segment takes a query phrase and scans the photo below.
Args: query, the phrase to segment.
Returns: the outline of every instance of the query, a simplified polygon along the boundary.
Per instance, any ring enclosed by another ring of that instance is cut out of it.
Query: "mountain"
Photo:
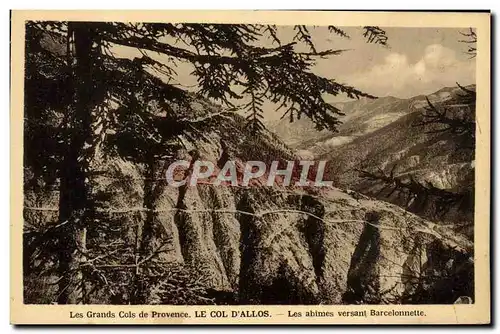
[[[389,203],[370,198],[351,190],[254,185],[249,187],[202,184],[182,189],[167,186],[164,175],[167,165],[178,159],[191,159],[196,151],[203,160],[217,161],[224,152],[221,142],[225,142],[231,158],[239,162],[254,160],[294,159],[294,155],[281,140],[272,133],[254,134],[248,131],[242,117],[225,112],[218,106],[201,99],[196,104],[192,122],[202,119],[211,120],[198,127],[196,132],[180,134],[179,139],[183,144],[153,161],[152,166],[112,151],[96,155],[92,182],[95,200],[93,209],[94,224],[88,227],[86,249],[96,271],[86,274],[105,276],[105,284],[95,286],[93,294],[88,296],[88,303],[128,303],[139,267],[132,264],[137,255],[137,238],[146,232],[146,221],[152,223],[148,230],[152,252],[159,270],[167,271],[164,277],[153,271],[149,280],[156,280],[146,302],[165,304],[179,303],[264,304],[452,303],[461,296],[473,297],[473,242],[449,227],[433,223]],[[34,242],[38,235],[57,228],[58,196],[57,181],[51,186],[35,178],[37,166],[26,165],[25,170],[24,224],[25,228],[25,303],[50,303],[56,300],[56,276],[51,269],[55,262],[41,262],[40,254],[51,251]],[[354,106],[348,106],[360,114],[354,118],[364,123],[365,116]],[[401,101],[392,98],[393,105],[403,105]],[[372,117],[380,117],[382,106]],[[370,105],[381,100],[362,102]],[[113,131],[108,131],[108,138],[112,138]]]
[[[311,121],[305,117],[295,121],[291,126],[287,118],[269,124],[269,128],[277,134],[287,145],[300,151],[305,154],[325,152],[331,147],[334,147],[351,141],[362,134],[369,133],[383,126],[404,115],[409,107],[410,101],[400,99],[393,97],[382,97],[384,98],[372,99],[362,98],[359,100],[334,104],[346,115],[341,117],[343,123],[339,127],[339,132],[334,135],[328,130],[317,131]],[[304,151],[310,149],[310,153]]]
[[[234,160],[239,173],[246,160],[262,161],[268,165],[275,160],[297,160],[296,154],[273,132],[252,133],[247,127],[245,119],[193,94],[191,108],[158,108],[152,101],[144,100],[136,109],[120,108],[99,112],[91,147],[95,147],[84,181],[90,191],[85,201],[83,226],[68,226],[66,221],[58,222],[61,161],[68,148],[68,137],[73,129],[67,127],[67,106],[64,100],[53,109],[47,99],[59,100],[65,83],[53,83],[67,69],[55,67],[43,57],[36,60],[36,77],[26,77],[26,95],[24,133],[24,215],[23,252],[24,304],[51,304],[58,300],[61,279],[68,274],[77,279],[63,288],[79,291],[80,303],[91,304],[380,304],[420,303],[449,304],[464,296],[474,298],[473,242],[453,226],[432,222],[390,203],[366,196],[350,189],[283,186],[281,182],[269,188],[258,180],[247,187],[212,184],[206,181],[192,186],[174,187],[168,184],[166,173],[170,164],[179,160],[220,162],[224,160]],[[382,138],[387,145],[396,134],[400,141],[410,145],[409,139],[404,140],[407,129],[395,124],[409,115],[410,102],[392,98],[347,103],[341,106],[348,115],[340,133],[346,138],[336,152],[313,147],[315,154],[335,154],[341,163],[335,170],[358,159],[357,153],[375,164],[385,158],[375,140]],[[67,271],[60,273],[61,254],[67,250],[78,255],[79,262]],[[327,133],[316,133],[310,130],[307,137],[295,137],[306,150],[311,147],[301,139],[314,141],[322,135],[326,141],[339,139]],[[65,47],[46,38],[54,54],[63,55]],[[351,185],[350,176],[344,171],[339,177],[339,184]],[[303,120],[293,125],[299,129],[310,126]],[[77,245],[63,244],[69,239]],[[392,132],[383,130],[392,126]],[[64,238],[71,233],[74,238]]]
[[[473,217],[474,149],[462,148],[464,136],[451,133],[449,131],[439,132],[444,127],[432,123],[416,126],[426,120],[423,115],[428,104],[426,98],[437,108],[446,108],[453,112],[475,114],[475,102],[463,102],[465,91],[459,87],[446,87],[428,96],[418,96],[408,99],[385,97],[373,100],[361,100],[342,104],[342,111],[346,114],[338,133],[319,132],[314,130],[310,122],[302,120],[292,137],[285,129],[293,126],[282,121],[278,124],[273,124],[272,128],[286,143],[290,143],[300,155],[328,161],[328,174],[336,186],[355,190],[368,195],[392,202],[435,221],[443,220],[467,224],[470,234]],[[403,182],[418,183],[430,188],[445,192],[452,197],[456,195],[458,199],[444,215],[436,215],[436,207],[442,204],[422,196],[419,200],[409,203],[408,193],[403,195],[386,182],[368,177],[377,174],[386,176],[391,173]],[[464,88],[474,94],[476,86],[472,85]],[[296,141],[300,137],[300,131],[305,131],[301,141]],[[369,171],[369,175],[359,171]]]

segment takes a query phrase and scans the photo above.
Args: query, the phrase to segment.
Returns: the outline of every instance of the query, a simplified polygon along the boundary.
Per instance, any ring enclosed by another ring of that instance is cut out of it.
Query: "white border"
[[[89,0],[82,2],[43,1],[43,8],[40,1],[19,1],[1,2],[4,7],[0,30],[4,48],[0,53],[2,60],[1,75],[2,81],[3,103],[4,107],[0,117],[0,145],[4,157],[8,156],[10,147],[9,137],[9,97],[9,53],[8,42],[10,37],[8,8],[23,9],[104,9],[109,8],[132,9],[169,9],[222,9],[226,8],[237,9],[250,9],[254,8],[271,9],[304,9],[304,1],[289,0],[283,1],[256,0],[251,2],[241,2],[214,0],[209,2],[189,0],[179,1],[151,1],[148,6],[144,1],[109,1],[105,3],[101,1]],[[429,0],[396,2],[384,0],[376,0],[377,9],[393,9],[397,5],[399,9],[443,9],[444,4],[449,9],[475,8],[480,9],[490,9],[494,12],[498,12],[498,1],[487,1],[483,0],[465,1],[456,0],[445,3]],[[9,182],[9,162],[4,158],[4,162],[0,165],[1,171],[0,200],[2,220],[4,231],[0,234],[3,260],[4,266],[8,267],[9,259],[9,233],[8,229],[10,201]],[[14,328],[9,325],[9,275],[5,274],[0,276],[1,282],[1,332],[13,332]],[[371,1],[350,0],[343,2],[335,2],[335,9],[369,9],[374,7],[375,2]],[[333,5],[331,1],[307,0],[308,9],[323,8]],[[493,106],[498,105],[499,88],[492,92],[494,99]],[[497,26],[493,25],[494,44],[498,43],[498,35]],[[500,240],[499,231],[497,226],[493,240]],[[493,205],[499,208],[500,200],[496,195]],[[494,128],[499,129],[499,118],[495,117]],[[498,307],[494,307],[495,312],[493,319],[498,320]],[[263,333],[270,332],[271,328],[258,328]],[[182,330],[192,331],[203,329],[199,328],[183,328]],[[496,288],[493,300],[498,300],[498,288]],[[426,331],[434,332],[440,329],[427,327]],[[385,328],[381,330],[401,330],[401,328]],[[499,189],[498,179],[495,179],[495,189]],[[62,328],[58,330],[65,333],[71,329]],[[443,328],[444,331],[454,331],[454,328]],[[178,328],[169,328],[168,331],[178,331]],[[103,332],[104,328],[98,328],[96,332]],[[493,143],[498,144],[498,135]],[[496,259],[497,252],[491,256]],[[295,328],[300,331],[306,328]],[[413,327],[409,332],[417,330]],[[492,225],[498,225],[495,220]],[[497,157],[494,155],[494,163]],[[359,326],[356,330],[362,330]],[[497,132],[492,130],[493,135]]]

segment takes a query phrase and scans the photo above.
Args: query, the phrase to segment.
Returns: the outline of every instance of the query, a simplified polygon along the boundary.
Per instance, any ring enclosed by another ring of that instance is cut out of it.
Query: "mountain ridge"
[[[230,143],[229,157],[238,161],[257,160],[293,159],[293,155],[272,134],[254,135],[247,131],[242,117],[222,114],[218,105],[200,103],[199,117],[215,115],[213,120],[197,130],[196,134],[182,136],[183,147],[173,150],[150,166],[118,155],[104,155],[95,162],[94,168],[99,171],[92,180],[95,199],[94,218],[98,224],[90,225],[87,233],[94,236],[92,244],[86,244],[89,255],[102,245],[123,244],[118,255],[96,259],[94,264],[102,268],[126,266],[119,261],[136,256],[134,246],[138,231],[149,231],[152,250],[162,249],[154,263],[168,275],[149,295],[148,302],[163,304],[177,303],[176,291],[156,292],[161,287],[169,287],[170,278],[176,280],[176,286],[189,277],[202,277],[204,295],[188,303],[243,304],[292,304],[427,303],[452,303],[462,295],[473,297],[473,284],[469,277],[473,272],[472,243],[446,226],[438,226],[389,203],[367,197],[355,192],[335,188],[320,190],[277,186],[233,187],[202,184],[182,189],[168,186],[162,178],[167,162],[179,159],[192,159],[195,150],[203,160],[216,161],[222,154],[221,139]],[[31,230],[43,223],[49,231],[58,212],[58,192],[31,181],[33,175],[28,168],[25,172],[24,214],[25,218],[25,243],[31,240]],[[32,253],[25,249],[25,303],[51,303],[55,298],[57,276],[48,275],[40,279],[29,263],[36,263],[37,252]],[[111,281],[95,295],[88,297],[89,303],[128,303],[129,295],[122,285],[123,276],[117,281]],[[467,286],[457,286],[448,280],[450,273],[457,277],[467,276]],[[423,287],[415,277],[432,277],[432,283]],[[193,268],[184,276],[176,276],[176,267]],[[146,208],[144,199],[147,193],[154,194]],[[33,291],[42,291],[44,295],[38,295]],[[105,275],[116,275],[113,270]]]
[[[423,121],[424,108],[428,106],[427,99],[439,108],[462,108],[460,103],[464,91],[459,87],[445,87],[427,96],[420,95],[406,100],[386,98],[377,99],[372,102],[360,101],[351,102],[344,110],[353,113],[346,115],[344,124],[340,126],[338,133],[316,132],[310,130],[300,142],[293,142],[293,146],[299,155],[329,161],[328,175],[338,187],[352,189],[377,198],[395,203],[406,208],[407,202],[396,198],[391,194],[389,185],[360,177],[360,170],[366,170],[387,173],[393,171],[397,177],[403,178],[408,182],[429,183],[433,186],[451,193],[461,193],[474,185],[474,161],[473,150],[461,148],[459,143],[464,138],[447,133],[432,133],[439,128],[432,124],[415,126]],[[473,218],[473,195],[469,194],[463,208],[443,218],[446,220],[465,220],[471,222]],[[410,209],[431,219],[444,219],[429,216],[429,208],[417,208],[415,203]],[[284,141],[288,142],[287,133],[282,131],[284,124],[274,128]],[[468,112],[475,112],[475,105],[463,105]],[[464,89],[475,92],[475,85],[469,85]]]

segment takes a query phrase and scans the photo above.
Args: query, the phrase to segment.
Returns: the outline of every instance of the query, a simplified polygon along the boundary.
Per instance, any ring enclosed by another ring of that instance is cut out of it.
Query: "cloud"
[[[466,85],[475,82],[475,60],[462,60],[458,59],[455,51],[445,47],[440,44],[433,44],[426,47],[422,56],[418,61],[411,63],[406,55],[401,53],[392,53],[386,56],[383,63],[375,65],[367,70],[346,77],[343,81],[362,90],[377,96],[385,96],[390,95],[405,98],[421,94],[429,94],[446,86],[454,86],[456,82]]]

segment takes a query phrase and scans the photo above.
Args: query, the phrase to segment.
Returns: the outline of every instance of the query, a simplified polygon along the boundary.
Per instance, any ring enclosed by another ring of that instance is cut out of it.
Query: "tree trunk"
[[[154,191],[155,185],[155,159],[154,154],[148,154],[146,165],[147,165],[146,175],[144,187],[144,196],[143,205],[146,210],[146,218],[144,224],[142,239],[141,252],[143,257],[148,256],[148,254],[151,250],[152,243],[154,236],[155,202],[155,195]]]
[[[155,182],[155,163],[154,154],[148,153],[146,159],[146,166],[144,186],[144,194],[143,205],[146,215],[144,222],[137,227],[136,255],[136,263],[138,263],[149,255],[152,248],[154,234],[155,204],[154,206],[155,196],[154,190]],[[145,281],[145,277],[148,273],[146,272],[147,268],[142,268],[137,265],[135,275],[135,290],[131,299],[131,304],[146,304],[147,298],[147,282]]]
[[[74,111],[71,126],[72,131],[68,150],[64,159],[61,170],[59,212],[59,224],[65,224],[60,227],[59,240],[59,265],[58,270],[60,275],[58,300],[58,304],[75,304],[85,302],[84,283],[83,272],[80,267],[86,256],[86,221],[88,217],[88,201],[89,193],[87,176],[89,164],[89,160],[85,148],[89,146],[92,136],[91,125],[93,85],[92,61],[91,57],[92,51],[92,30],[86,23],[68,23],[68,38],[74,37],[74,52],[75,56],[73,78],[74,93],[68,109]]]

